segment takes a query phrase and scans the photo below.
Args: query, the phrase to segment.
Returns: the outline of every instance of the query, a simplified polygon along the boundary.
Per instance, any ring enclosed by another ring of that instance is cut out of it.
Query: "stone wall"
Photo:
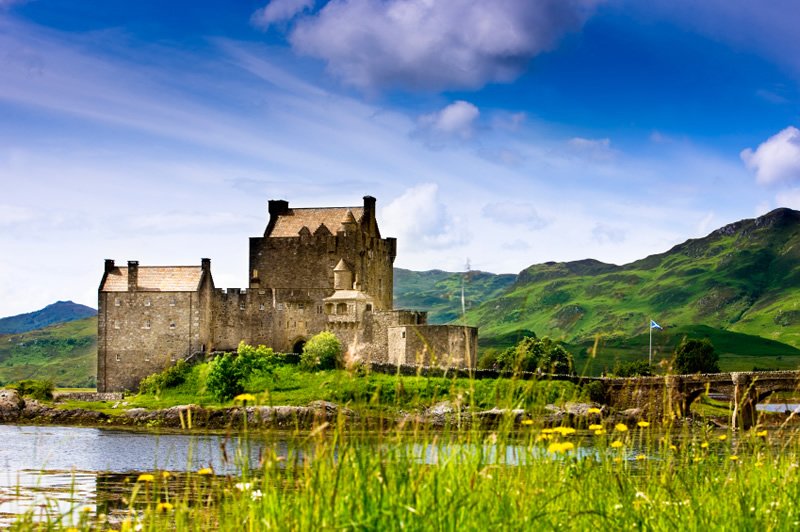
[[[477,328],[471,327],[448,325],[403,325],[388,327],[388,362],[395,364],[408,364],[426,366],[440,366],[464,368],[475,367],[477,356]]]

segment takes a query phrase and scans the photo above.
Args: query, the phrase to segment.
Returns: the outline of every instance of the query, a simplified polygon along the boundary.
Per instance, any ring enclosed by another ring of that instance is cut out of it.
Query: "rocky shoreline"
[[[522,425],[530,416],[524,410],[492,409],[477,412],[465,411],[446,400],[417,413],[402,413],[388,417],[365,417],[347,408],[325,401],[314,401],[305,406],[246,406],[222,408],[207,408],[194,404],[182,405],[153,410],[143,408],[121,409],[119,414],[111,415],[104,412],[78,408],[68,409],[21,397],[14,389],[0,389],[0,423],[87,426],[104,426],[181,429],[224,429],[248,427],[308,430],[323,423],[332,423],[340,419],[346,423],[365,428],[399,427],[421,425],[437,428],[478,425],[489,428],[507,419],[515,425]],[[579,427],[611,418],[617,421],[634,422],[641,418],[641,411],[637,409],[615,413],[608,412],[603,406],[582,403],[568,403],[562,407],[548,405],[541,423],[546,426],[570,425]],[[601,413],[597,413],[593,408],[602,408]]]

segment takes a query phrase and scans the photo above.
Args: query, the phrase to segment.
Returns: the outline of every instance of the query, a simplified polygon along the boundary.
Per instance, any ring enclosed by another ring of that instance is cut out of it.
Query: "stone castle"
[[[342,341],[347,357],[381,363],[474,367],[477,350],[477,329],[471,327],[427,324],[426,312],[393,309],[393,263],[396,256],[396,238],[382,238],[376,221],[375,198],[366,195],[362,207],[290,208],[286,200],[269,201],[269,220],[263,236],[250,238],[249,288],[216,289],[209,259],[201,259],[200,266],[139,266],[138,261],[129,261],[126,267],[117,266],[113,260],[106,260],[98,296],[98,337],[97,392],[135,390],[141,378],[160,371],[176,361],[217,351],[235,350],[240,342],[271,347],[278,352],[300,352],[307,339],[324,330],[332,331]]]

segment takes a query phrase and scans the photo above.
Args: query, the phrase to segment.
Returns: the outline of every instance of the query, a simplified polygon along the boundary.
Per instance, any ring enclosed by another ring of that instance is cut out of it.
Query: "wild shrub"
[[[622,362],[617,362],[613,369],[613,374],[618,377],[625,377],[623,378],[638,376],[650,376],[654,375],[653,367],[646,360],[636,360],[638,361]]]
[[[247,381],[255,376],[270,373],[279,360],[271,348],[261,345],[256,347],[240,342],[236,354],[229,353],[216,357],[209,365],[209,369],[206,380],[206,389],[218,400],[228,400],[244,392]]]
[[[573,373],[573,356],[561,344],[547,337],[539,339],[535,335],[525,337],[514,347],[508,348],[497,355],[495,365],[499,369],[507,371],[520,372],[520,371],[529,372],[540,371],[548,373],[564,374]]]
[[[177,363],[164,369],[162,372],[150,375],[141,381],[139,385],[139,394],[148,394],[159,395],[164,389],[176,387],[184,383],[188,374],[192,367],[183,360],[179,360]]]
[[[50,380],[42,380],[26,379],[18,382],[9,386],[11,388],[16,389],[20,396],[28,396],[37,400],[53,400],[54,383]]]
[[[695,339],[684,339],[676,350],[674,368],[675,372],[679,374],[710,373],[716,373],[720,371],[719,364],[719,355],[715,352],[715,348],[709,339],[705,338],[701,340]]]
[[[332,333],[328,331],[324,331],[312,337],[305,345],[301,357],[301,368],[311,371],[329,369],[334,369],[342,366],[342,345],[338,338]]]

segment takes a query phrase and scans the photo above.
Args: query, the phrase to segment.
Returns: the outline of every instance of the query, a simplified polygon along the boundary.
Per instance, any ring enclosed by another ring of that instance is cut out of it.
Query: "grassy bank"
[[[302,434],[290,448],[269,445],[252,468],[240,461],[256,438],[270,438],[262,434],[253,435],[229,454],[241,467],[238,476],[217,476],[207,469],[191,473],[181,487],[176,489],[171,472],[151,471],[132,476],[124,500],[122,530],[309,530],[332,529],[387,530],[401,529],[420,530],[639,529],[782,530],[798,526],[797,498],[800,494],[800,448],[795,434],[759,431],[737,434],[685,427],[679,429],[632,423],[623,426],[597,418],[592,430],[575,430],[568,426],[548,430],[533,420],[520,433],[504,422],[491,431],[459,430],[432,432],[421,425],[412,431],[379,430],[365,439],[338,423],[320,425],[310,433]],[[53,518],[38,526],[33,511],[17,522],[16,530],[58,530],[73,526],[84,531],[106,529],[106,514],[85,514],[77,521],[61,526]]]

